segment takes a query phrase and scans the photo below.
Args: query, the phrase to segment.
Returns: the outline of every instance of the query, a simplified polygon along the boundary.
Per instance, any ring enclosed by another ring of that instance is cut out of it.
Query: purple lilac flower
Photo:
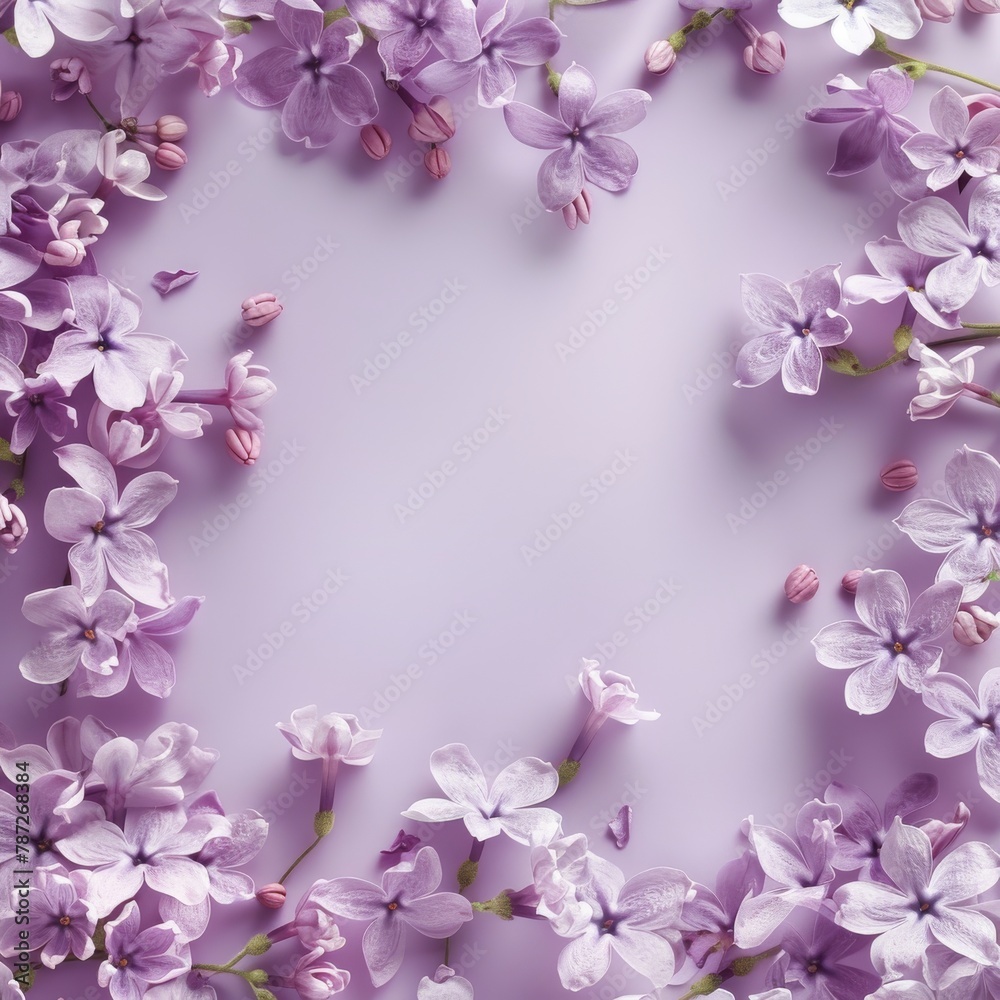
[[[41,949],[40,958],[45,968],[54,969],[71,954],[77,959],[86,960],[93,955],[95,948],[92,938],[96,927],[96,914],[86,896],[91,873],[81,870],[68,871],[59,864],[35,869],[28,892],[31,930],[30,939],[32,950]],[[0,938],[0,953],[9,956],[16,954],[22,945],[21,927],[12,919],[6,922]]]
[[[0,240],[0,319],[17,322],[26,321],[32,315],[31,303],[22,292],[13,290],[13,286],[17,286],[31,278],[37,271],[42,261],[41,253],[20,240],[9,236],[2,236]]]
[[[225,387],[214,390],[190,390],[182,389],[174,395],[174,402],[180,404],[192,403],[224,406],[228,408],[237,427],[260,432],[264,426],[263,420],[253,412],[262,406],[276,393],[277,388],[267,376],[270,371],[264,366],[248,364],[253,354],[250,349],[230,358],[225,370]]]
[[[57,336],[49,358],[38,368],[39,374],[51,375],[64,385],[74,385],[93,372],[96,392],[102,401],[114,409],[128,410],[143,405],[150,375],[153,369],[171,370],[186,357],[171,339],[155,335],[135,332],[141,315],[141,302],[129,292],[121,290],[102,276],[77,276],[69,281],[74,313],[73,328]]]
[[[476,26],[475,8],[471,0],[351,0],[348,7],[352,17],[376,31],[379,39],[378,50],[389,80],[399,80],[417,66],[433,46],[447,59],[460,62],[474,57],[480,52],[482,44]]]
[[[832,860],[836,851],[834,829],[841,821],[841,812],[838,806],[815,799],[803,805],[796,816],[794,838],[775,828],[757,825],[751,817],[748,821],[748,838],[764,872],[776,886],[742,901],[734,923],[734,938],[738,948],[754,948],[763,943],[784,921],[797,906],[818,908],[827,895],[828,887],[835,877]]]
[[[415,84],[429,94],[444,94],[457,90],[475,78],[478,82],[478,99],[481,106],[491,108],[501,107],[512,99],[516,84],[516,76],[511,64],[537,66],[549,61],[559,49],[562,33],[548,17],[535,17],[519,20],[520,4],[514,0],[482,0],[475,9],[483,50],[473,57],[462,61],[447,59],[434,62],[415,76]]]
[[[940,258],[948,258],[932,269],[927,279],[927,295],[944,310],[958,310],[970,301],[981,283],[991,287],[1000,284],[1000,243],[996,221],[1000,213],[1000,176],[994,174],[981,182],[971,196],[968,209],[968,226],[951,203],[939,197],[924,198],[904,207],[900,213],[897,225],[903,241],[917,252]]]
[[[926,287],[927,278],[932,269],[940,263],[940,259],[917,253],[900,241],[883,237],[866,245],[866,252],[878,275],[851,275],[844,280],[844,299],[853,305],[873,300],[880,303],[889,303],[905,293],[909,302],[918,313],[936,326],[952,329],[959,326],[957,312],[942,312],[935,301],[929,298]]]
[[[988,575],[1000,569],[1000,543],[995,536],[1000,527],[1000,465],[991,455],[963,446],[945,466],[945,486],[948,502],[932,499],[920,499],[909,504],[894,522],[922,551],[947,553],[937,573],[937,581],[956,580],[964,586],[963,600],[970,601],[982,595],[989,585]]]
[[[229,832],[229,824],[224,818],[213,814],[202,813],[189,818],[184,808],[179,805],[147,809],[131,809],[126,813],[123,829],[106,820],[95,820],[71,832],[60,841],[60,851],[75,863],[94,867],[88,897],[100,916],[105,916],[121,903],[134,897],[143,884],[188,905],[202,902],[209,893],[208,871],[194,857],[212,837],[223,836]]]
[[[166,198],[165,192],[146,181],[151,169],[148,157],[139,149],[127,149],[119,154],[118,147],[127,140],[124,130],[117,129],[106,133],[100,139],[97,156],[97,168],[104,179],[99,190],[102,195],[115,189],[120,190],[124,195],[150,201],[159,201]]]
[[[336,950],[346,944],[333,917],[334,915],[323,902],[327,881],[321,880],[315,882],[297,904],[295,914],[292,920],[268,932],[267,936],[272,943],[295,937],[307,951],[318,948],[325,952]]]
[[[60,467],[78,483],[79,487],[54,489],[49,493],[44,510],[44,520],[47,531],[55,538],[72,544],[68,556],[73,575],[85,598],[93,600],[105,590],[108,574],[132,597],[152,607],[165,609],[170,602],[167,568],[160,560],[155,545],[148,535],[138,529],[151,523],[176,494],[178,482],[165,473],[157,471],[143,474],[129,483],[119,496],[115,471],[108,460],[94,449],[82,444],[70,444],[55,450]]]
[[[860,172],[880,159],[893,191],[908,199],[920,197],[926,190],[925,176],[902,151],[902,143],[919,131],[915,125],[899,113],[909,104],[915,82],[899,67],[888,67],[872,71],[864,88],[841,73],[827,84],[828,93],[845,92],[858,106],[819,108],[807,112],[807,120],[820,123],[850,123],[840,135],[835,161],[828,172],[834,176],[847,176]],[[842,9],[846,9],[836,0],[829,0]]]
[[[361,30],[354,19],[342,18],[325,27],[322,11],[296,8],[282,2],[274,6],[275,21],[285,37],[295,47],[274,47],[249,60],[242,70],[235,87],[244,99],[255,106],[270,107],[285,102],[282,114],[282,129],[290,139],[305,142],[308,147],[328,146],[336,134],[339,120],[353,126],[362,126],[374,118],[379,110],[371,84],[361,71],[348,63],[363,42]]]
[[[925,677],[937,671],[943,650],[930,642],[950,629],[962,598],[962,587],[953,580],[941,580],[920,594],[911,606],[908,588],[899,573],[888,570],[865,570],[860,579],[855,597],[855,609],[861,621],[840,621],[824,627],[812,640],[818,661],[826,667],[853,670],[847,681],[845,693],[847,706],[863,715],[882,712],[892,700],[899,679],[910,690],[920,691]]]
[[[983,345],[970,346],[947,360],[916,338],[912,339],[908,349],[909,356],[921,363],[917,374],[918,394],[909,402],[908,413],[911,420],[938,418],[947,413],[959,398],[966,397],[985,401],[982,393],[989,391],[978,389],[972,381],[974,374],[974,356],[984,349]]]
[[[23,454],[34,440],[41,429],[55,442],[61,442],[71,428],[77,427],[77,411],[65,402],[70,396],[74,387],[67,387],[51,376],[45,375],[18,379],[19,384],[5,385],[3,378],[4,361],[0,358],[0,387],[11,392],[6,402],[7,413],[16,418],[10,440],[11,449],[16,454]]]
[[[12,745],[10,749],[0,750],[0,767],[9,780],[16,781],[17,763],[27,761],[29,773],[35,778],[55,770],[67,772],[82,782],[89,772],[94,755],[102,745],[115,737],[115,733],[93,716],[87,716],[82,720],[72,717],[66,717],[52,724],[47,733],[45,747],[34,744]]]
[[[558,101],[559,118],[555,118],[523,103],[511,102],[503,107],[507,127],[516,140],[535,148],[556,150],[543,161],[538,176],[538,193],[543,206],[550,211],[557,211],[576,200],[586,181],[609,192],[627,189],[638,168],[638,158],[630,145],[612,135],[628,130],[644,119],[650,96],[642,90],[620,90],[596,102],[597,87],[593,75],[574,62],[560,77]]]
[[[130,900],[117,918],[106,923],[105,945],[108,956],[98,969],[98,983],[109,990],[113,1000],[139,1000],[146,992],[149,986],[177,978],[190,969],[191,963],[187,946],[179,940],[177,928],[169,923],[159,924],[140,931],[140,911],[134,900]]]
[[[703,885],[695,883],[693,896],[685,901],[678,924],[682,931],[686,950],[698,968],[702,968],[711,955],[717,953],[723,955],[734,942],[734,924],[741,904],[746,897],[760,895],[766,878],[756,855],[745,850],[742,855],[726,863],[719,871],[714,892]]]
[[[389,981],[398,970],[403,960],[407,927],[431,938],[448,938],[473,916],[470,902],[456,893],[435,891],[440,884],[442,873],[438,854],[430,847],[422,847],[411,861],[403,861],[383,873],[381,886],[356,878],[338,878],[312,888],[314,898],[333,913],[354,920],[370,921],[362,940],[363,951],[373,984],[377,987]]]
[[[0,962],[0,1000],[24,1000],[24,995],[20,987],[19,981],[15,979],[13,973],[7,966]]]
[[[915,0],[855,0],[849,6],[838,0],[781,0],[777,10],[784,21],[797,28],[810,28],[832,21],[831,29],[834,41],[846,51],[859,55],[869,48],[876,39],[875,31],[878,30],[894,38],[907,39],[916,35],[922,25],[922,18]]]
[[[440,965],[434,974],[433,978],[426,976],[421,979],[417,987],[417,1000],[473,1000],[474,993],[472,984],[469,980],[456,974],[452,968],[446,965]]]
[[[112,18],[113,5],[107,2],[82,5],[65,5],[49,0],[14,0],[14,23],[18,44],[31,58],[38,58],[48,53],[55,43],[54,27],[71,40],[89,41],[99,39],[111,32],[114,26]]]
[[[530,855],[533,877],[533,888],[538,897],[536,912],[549,921],[556,933],[565,936],[582,932],[591,917],[591,906],[577,898],[577,886],[587,879],[587,866],[591,857],[586,836],[581,833],[553,840],[545,845],[537,844],[532,847]]]
[[[896,817],[904,819],[933,802],[938,793],[938,782],[935,776],[925,773],[916,773],[909,776],[889,793],[882,812],[862,789],[836,781],[827,786],[823,799],[840,807],[843,819],[835,831],[836,850],[832,865],[839,871],[861,871],[863,879],[885,881],[880,860],[880,854],[887,830]]]
[[[558,956],[558,972],[564,988],[576,991],[592,986],[605,976],[615,953],[658,988],[668,983],[683,956],[683,946],[678,924],[684,902],[692,883],[682,871],[662,867],[649,869],[626,881],[620,869],[596,855],[588,854],[578,874],[580,880],[575,887],[575,897],[590,914],[587,919],[567,927],[554,920],[551,927],[562,936],[572,938]]]
[[[296,961],[289,976],[269,975],[268,986],[294,989],[301,1000],[324,1000],[344,990],[350,982],[350,973],[337,967],[325,959],[327,952],[320,946],[300,955]]]
[[[59,683],[70,677],[79,664],[97,674],[108,674],[118,662],[117,643],[135,623],[134,602],[117,591],[102,591],[89,606],[85,603],[83,594],[76,586],[64,586],[26,595],[21,611],[28,620],[47,629],[46,639],[23,657],[20,663],[20,671],[25,678],[39,684]]]
[[[930,840],[922,830],[906,825],[897,817],[890,829],[881,852],[882,866],[890,882],[852,882],[837,889],[833,897],[838,906],[836,922],[854,933],[877,935],[871,946],[871,958],[876,970],[885,978],[899,978],[918,968],[928,947],[936,942],[981,964],[996,964],[1000,959],[994,924],[968,902],[994,885],[1000,878],[1000,858],[988,845],[978,842],[964,844],[944,858],[934,867]]]
[[[996,729],[1000,711],[1000,667],[986,672],[980,681],[978,695],[963,678],[947,673],[939,673],[929,680],[923,691],[924,704],[944,718],[928,726],[925,738],[925,750],[937,758],[950,758],[975,750],[976,764],[981,786],[994,799],[1000,802],[1000,742]]]
[[[766,981],[771,988],[779,988],[791,983],[798,983],[805,1000],[862,1000],[878,988],[881,982],[877,975],[846,965],[842,960],[856,951],[864,944],[863,938],[836,925],[831,918],[819,914],[808,942],[791,928],[782,933],[781,944],[782,953],[768,971]]]
[[[757,387],[781,371],[783,386],[787,391],[802,394],[816,394],[824,365],[821,349],[843,343],[851,333],[851,323],[836,311],[841,302],[839,266],[825,265],[788,285],[766,274],[745,274],[740,277],[744,310],[763,333],[743,346],[736,360],[737,387]]]
[[[901,149],[920,170],[930,170],[926,183],[933,190],[939,190],[958,180],[960,176],[980,177],[997,172],[1000,167],[1000,148],[995,144],[1000,135],[1000,108],[986,110],[970,118],[969,108],[953,88],[945,86],[930,101],[930,114],[935,133],[920,132],[905,141]]]
[[[77,693],[81,696],[109,697],[123,690],[130,676],[134,676],[140,688],[155,697],[165,698],[170,694],[176,679],[174,659],[158,641],[159,637],[176,634],[187,627],[204,601],[203,597],[187,596],[167,608],[138,619],[133,629],[120,639],[117,664],[106,674],[86,674]]]
[[[402,815],[407,818],[429,822],[445,822],[462,818],[472,837],[481,842],[503,833],[522,844],[546,843],[559,834],[560,816],[553,810],[535,805],[552,797],[558,788],[558,775],[553,765],[533,757],[521,758],[502,769],[488,790],[484,771],[464,744],[454,743],[435,750],[430,757],[431,772],[447,798],[425,798],[413,803]]]

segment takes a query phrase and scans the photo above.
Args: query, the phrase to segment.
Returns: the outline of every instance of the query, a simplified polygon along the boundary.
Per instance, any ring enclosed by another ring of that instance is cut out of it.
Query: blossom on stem
[[[345,989],[350,981],[350,973],[324,960],[327,952],[323,947],[317,947],[300,955],[296,961],[289,976],[268,975],[268,986],[294,989],[301,1000],[326,1000]]]
[[[847,51],[860,56],[876,39],[876,29],[894,38],[907,39],[916,35],[922,25],[922,18],[915,0],[857,0],[848,5],[838,0],[780,0],[777,13],[788,23],[797,28],[810,28],[832,21],[831,29],[834,42]]]
[[[909,345],[908,352],[910,357],[921,362],[917,375],[918,393],[910,402],[908,412],[911,420],[934,419],[947,413],[958,399],[965,395],[975,398],[980,395],[969,388],[974,376],[974,356],[984,349],[983,344],[969,347],[947,360],[915,337]]]
[[[101,987],[109,989],[112,1000],[138,1000],[151,985],[173,980],[191,968],[190,957],[187,946],[180,941],[177,927],[169,922],[152,926],[140,931],[140,911],[134,900],[130,900],[117,918],[105,924],[105,945],[107,957],[98,969],[98,981]]]

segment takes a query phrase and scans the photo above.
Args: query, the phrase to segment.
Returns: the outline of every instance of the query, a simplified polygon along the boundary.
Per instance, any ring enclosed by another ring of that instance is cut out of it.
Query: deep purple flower
[[[1000,176],[994,174],[981,182],[971,196],[968,211],[968,226],[951,203],[939,197],[928,197],[906,206],[901,210],[897,225],[903,241],[917,252],[940,258],[948,258],[931,270],[927,280],[927,295],[943,310],[958,310],[969,302],[979,287],[980,281],[990,287],[1000,284],[1000,235],[996,221],[1000,213]]]
[[[954,580],[942,580],[921,593],[911,605],[907,586],[898,573],[888,570],[865,570],[860,579],[855,597],[855,609],[861,621],[840,621],[824,627],[812,640],[818,661],[826,667],[853,670],[847,681],[845,694],[847,706],[862,714],[874,714],[883,711],[892,700],[898,680],[912,690],[920,692],[924,678],[938,670],[942,649],[930,643],[951,627],[962,598],[962,587]]]
[[[448,938],[473,916],[470,902],[456,893],[436,892],[442,877],[440,861],[432,847],[422,847],[411,861],[403,861],[383,873],[381,887],[357,878],[340,878],[315,885],[311,891],[315,899],[329,911],[352,920],[370,921],[362,940],[363,951],[374,986],[381,986],[393,977],[402,963],[405,945],[405,932],[408,927],[430,938]]]
[[[131,899],[117,918],[105,925],[107,958],[98,969],[98,981],[101,986],[109,989],[113,1000],[139,1000],[151,985],[165,982],[178,977],[191,968],[190,957],[187,946],[179,940],[177,928],[169,923],[159,924],[140,931],[140,915],[138,905]]]
[[[483,50],[474,57],[460,61],[446,59],[433,63],[415,77],[415,84],[429,94],[445,94],[459,89],[474,78],[478,79],[478,99],[481,106],[491,108],[501,107],[512,99],[516,84],[516,76],[511,64],[537,66],[549,61],[559,49],[562,33],[548,17],[534,17],[518,21],[521,5],[514,0],[482,0],[475,9]]]
[[[574,201],[587,181],[609,192],[627,189],[638,168],[638,158],[630,145],[612,135],[628,130],[644,119],[650,96],[642,90],[620,90],[596,102],[597,87],[593,75],[574,62],[560,77],[558,101],[559,119],[522,103],[514,102],[504,105],[504,117],[511,134],[519,141],[535,148],[556,150],[543,161],[538,176],[538,193],[543,206],[550,211],[557,211]]]
[[[134,602],[118,591],[102,591],[88,606],[81,591],[75,586],[64,586],[26,595],[21,611],[28,620],[47,629],[46,639],[22,658],[19,669],[25,678],[39,684],[59,683],[69,678],[80,663],[89,671],[99,674],[108,674],[118,662],[117,643],[135,623]]]
[[[802,394],[816,394],[824,365],[821,348],[842,344],[851,333],[851,323],[836,311],[841,302],[839,266],[825,265],[788,285],[766,274],[745,274],[740,277],[744,310],[763,333],[743,346],[736,360],[737,387],[757,387],[781,371],[783,386],[787,391]]]
[[[481,51],[481,40],[476,27],[475,8],[471,0],[352,0],[347,6],[353,18],[376,31],[379,37],[378,50],[390,80],[399,80],[416,67],[433,46],[448,60],[461,61],[473,58]]]
[[[835,781],[828,786],[824,794],[825,800],[840,807],[843,818],[835,833],[837,851],[832,863],[840,871],[861,871],[864,878],[879,881],[885,881],[880,860],[880,852],[888,829],[896,817],[904,819],[933,802],[938,792],[938,781],[932,774],[916,773],[909,776],[889,793],[882,812],[862,789]]]
[[[551,764],[534,757],[521,758],[502,769],[488,790],[484,771],[464,744],[456,743],[435,750],[430,757],[431,773],[448,798],[425,798],[413,803],[402,816],[431,823],[462,819],[471,835],[480,842],[504,833],[519,843],[527,845],[550,842],[557,835],[560,827],[560,817],[556,811],[536,804],[553,797],[559,785],[558,773]]]
[[[68,560],[85,599],[94,599],[105,590],[108,574],[132,597],[152,607],[165,608],[170,602],[167,567],[160,561],[155,543],[140,529],[151,523],[176,494],[177,481],[162,471],[145,473],[128,484],[119,497],[116,474],[109,461],[94,449],[82,444],[70,444],[57,449],[55,453],[61,468],[79,483],[79,487],[54,489],[49,493],[44,510],[44,520],[47,531],[61,541],[72,543]]]
[[[934,499],[920,499],[909,504],[894,522],[919,548],[929,552],[947,553],[937,573],[937,581],[956,580],[964,586],[963,600],[970,601],[980,597],[989,585],[988,575],[1000,569],[1000,542],[996,533],[1000,530],[1000,465],[991,455],[963,446],[945,466],[945,489],[949,503]]]
[[[322,11],[297,8],[282,2],[275,5],[275,19],[284,36],[294,47],[271,48],[250,60],[243,68],[236,83],[237,90],[244,99],[257,106],[268,107],[285,102],[282,114],[282,128],[290,139],[305,142],[308,147],[327,146],[337,133],[338,120],[359,127],[371,121],[379,109],[370,83],[361,71],[348,63],[364,40],[358,24],[350,18],[342,18],[325,27]]]
[[[65,402],[70,396],[72,389],[65,387],[50,375],[23,378],[20,385],[13,389],[6,402],[6,408],[9,414],[16,418],[10,441],[12,450],[17,454],[23,454],[31,444],[39,430],[43,430],[55,442],[61,442],[70,429],[77,426],[77,411]]]
[[[930,114],[935,133],[920,132],[908,139],[903,145],[903,151],[919,169],[931,171],[926,180],[931,190],[939,190],[951,184],[964,174],[971,177],[980,177],[995,173],[1000,165],[1000,148],[995,144],[1000,135],[1000,108],[986,110],[970,118],[969,108],[953,88],[945,86],[930,101]]]
[[[1000,878],[1000,858],[988,845],[978,842],[964,844],[941,860],[934,869],[930,839],[920,829],[906,825],[897,817],[890,829],[881,852],[882,866],[890,882],[852,882],[837,889],[833,897],[838,906],[837,923],[858,934],[878,935],[872,943],[871,958],[877,972],[887,978],[899,978],[919,967],[927,948],[936,942],[981,964],[995,965],[1000,959],[996,929],[988,917],[975,910],[969,901],[993,886]]]
[[[912,78],[896,66],[874,70],[867,79],[867,86],[862,87],[841,73],[827,84],[828,93],[845,92],[858,106],[819,108],[808,111],[807,120],[820,123],[850,123],[841,134],[834,163],[828,172],[835,176],[847,176],[860,172],[880,159],[892,189],[907,199],[920,197],[926,190],[925,172],[921,172],[902,151],[902,144],[920,130],[900,113],[910,101],[914,84]],[[842,10],[847,10],[838,0],[828,0]]]
[[[922,18],[915,0],[853,0],[849,5],[837,0],[781,0],[777,10],[785,21],[796,28],[811,28],[833,20],[831,28],[834,41],[846,51],[859,55],[869,48],[876,39],[876,29],[894,38],[908,39],[916,35],[922,25]]]

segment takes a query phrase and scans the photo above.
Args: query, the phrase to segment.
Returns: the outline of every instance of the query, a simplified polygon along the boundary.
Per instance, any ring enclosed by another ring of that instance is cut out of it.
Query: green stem
[[[940,346],[945,346],[972,342],[985,339],[1000,337],[1000,329],[994,325],[987,327],[974,326],[970,324],[963,324],[963,326],[980,331],[973,335],[962,335],[943,339],[928,343],[928,346],[935,349]],[[993,332],[982,332],[987,330],[995,331]]]
[[[113,131],[118,127],[109,121],[96,106],[88,94],[85,94],[84,97],[90,107],[101,121],[107,131]]]
[[[966,329],[983,330],[989,330],[1000,331],[1000,323],[962,323],[961,326]]]
[[[322,836],[317,836],[313,842],[297,857],[277,881],[283,885],[289,876],[302,861],[313,851],[323,838]]]
[[[883,53],[902,66],[907,73],[915,79],[930,71],[953,76],[1000,93],[1000,85],[964,72],[909,56],[889,48],[885,36],[877,30],[875,40],[869,48]]]
[[[908,351],[904,350],[895,353],[882,362],[872,367],[867,368],[863,367],[854,373],[859,376],[868,375],[877,372],[908,358]]]

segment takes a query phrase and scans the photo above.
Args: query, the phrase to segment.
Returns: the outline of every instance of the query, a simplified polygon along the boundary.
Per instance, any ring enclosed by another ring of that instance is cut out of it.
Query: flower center
[[[83,635],[87,640],[92,641],[96,641],[96,632],[91,628],[89,628],[84,631]]]
[[[893,649],[897,654],[903,652],[905,648],[903,644],[897,640],[893,645]]]
[[[982,535],[986,537],[990,537],[993,533],[993,529],[987,525],[983,525],[980,529]]]
[[[117,964],[119,968],[123,968],[127,967],[128,963],[127,957],[123,957],[118,960],[116,964]]]
[[[101,534],[105,527],[105,520],[99,520],[92,526],[92,530],[96,536],[97,535]]]
[[[39,853],[44,853],[52,849],[52,843],[47,839],[42,839],[36,843],[36,851]]]
[[[808,327],[804,327],[800,330],[799,335],[803,337],[808,337],[812,330]]]
[[[28,400],[29,404],[33,406],[37,406],[41,404],[43,400],[43,398],[40,394],[36,393],[29,396]]]
[[[387,904],[387,909],[390,911],[395,911],[398,907],[398,903],[394,901]]]
[[[71,918],[65,915],[60,917],[58,921],[60,925],[64,927],[69,926],[71,922]]]
[[[807,971],[811,974],[815,974],[819,971],[820,965],[814,960],[807,965]]]
[[[965,151],[960,149],[954,153],[955,159],[963,159],[966,155]]]

